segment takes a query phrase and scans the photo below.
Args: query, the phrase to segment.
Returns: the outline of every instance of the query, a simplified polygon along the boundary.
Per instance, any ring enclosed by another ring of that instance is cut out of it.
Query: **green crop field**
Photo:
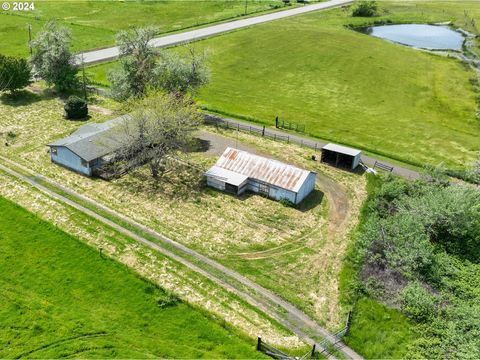
[[[156,287],[140,279],[125,267],[109,259],[70,236],[5,199],[0,197],[0,254],[0,280],[2,300],[0,304],[0,358],[55,358],[75,356],[105,358],[109,357],[128,358],[260,358],[253,345],[206,316]]]
[[[50,19],[56,19],[58,23],[71,29],[73,40],[73,49],[77,51],[113,45],[115,33],[133,26],[155,26],[159,28],[159,33],[163,33],[211,23],[245,15],[245,0],[213,0],[201,1],[175,0],[153,1],[117,1],[113,0],[103,1],[59,1],[47,0],[35,2],[35,11],[0,11],[0,35],[2,39],[2,47],[0,51],[3,55],[28,56],[28,24],[32,24],[33,35]],[[247,14],[268,10],[282,5],[281,0],[247,0]]]

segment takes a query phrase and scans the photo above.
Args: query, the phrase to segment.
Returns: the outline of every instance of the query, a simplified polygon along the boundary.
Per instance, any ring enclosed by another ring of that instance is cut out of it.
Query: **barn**
[[[121,130],[120,126],[126,122],[127,116],[123,116],[103,123],[93,123],[84,125],[68,137],[56,141],[47,145],[50,149],[51,161],[55,163],[87,176],[95,175],[95,171],[109,160],[109,156],[119,149],[123,142],[125,134]]]
[[[212,187],[232,194],[239,195],[247,191],[260,194],[276,200],[287,200],[297,205],[314,190],[316,177],[316,173],[274,160],[252,154],[248,152],[228,147],[217,161],[215,165],[206,172],[207,184]]]
[[[322,147],[322,152],[321,161],[339,167],[347,168],[352,170],[356,168],[360,163],[361,159],[361,151],[356,149],[351,148],[335,144],[330,143]]]

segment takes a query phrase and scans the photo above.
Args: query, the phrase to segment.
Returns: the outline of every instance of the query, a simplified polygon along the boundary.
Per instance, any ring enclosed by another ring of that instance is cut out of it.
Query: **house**
[[[321,161],[333,165],[337,167],[342,167],[347,168],[353,170],[360,164],[361,158],[361,151],[356,149],[351,148],[335,144],[330,143],[322,147],[322,152]]]
[[[271,159],[252,154],[248,152],[228,147],[217,161],[215,165],[208,170],[205,174],[207,179],[207,185],[220,190],[237,195],[249,191],[263,195],[276,200],[287,200],[297,205],[314,190],[316,177],[316,173],[309,171]]]
[[[126,135],[121,127],[129,117],[123,116],[103,123],[93,123],[87,124],[81,127],[68,137],[61,139],[49,144],[51,157],[52,162],[63,166],[87,176],[92,176],[99,167],[109,161],[113,153],[121,147]]]

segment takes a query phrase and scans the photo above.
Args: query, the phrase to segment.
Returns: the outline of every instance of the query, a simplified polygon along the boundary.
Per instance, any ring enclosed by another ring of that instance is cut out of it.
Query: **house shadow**
[[[21,90],[14,94],[8,93],[4,93],[0,96],[0,100],[2,104],[15,107],[27,106],[41,100],[42,96],[38,94],[25,90]]]

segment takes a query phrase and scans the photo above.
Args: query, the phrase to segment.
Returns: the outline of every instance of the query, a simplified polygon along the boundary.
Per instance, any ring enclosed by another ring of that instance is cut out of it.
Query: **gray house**
[[[85,175],[90,176],[94,175],[95,170],[110,160],[113,153],[120,148],[125,138],[125,133],[122,129],[122,126],[129,117],[123,116],[100,124],[95,123],[87,124],[81,127],[71,135],[65,138],[61,139],[49,144],[51,157],[52,162],[53,162]]]
[[[237,195],[239,195],[246,191],[249,191],[263,195],[276,200],[280,200],[285,199],[297,205],[314,190],[316,177],[316,173],[277,161],[232,148],[227,148],[217,161],[216,164],[205,173],[208,185],[214,188]]]

